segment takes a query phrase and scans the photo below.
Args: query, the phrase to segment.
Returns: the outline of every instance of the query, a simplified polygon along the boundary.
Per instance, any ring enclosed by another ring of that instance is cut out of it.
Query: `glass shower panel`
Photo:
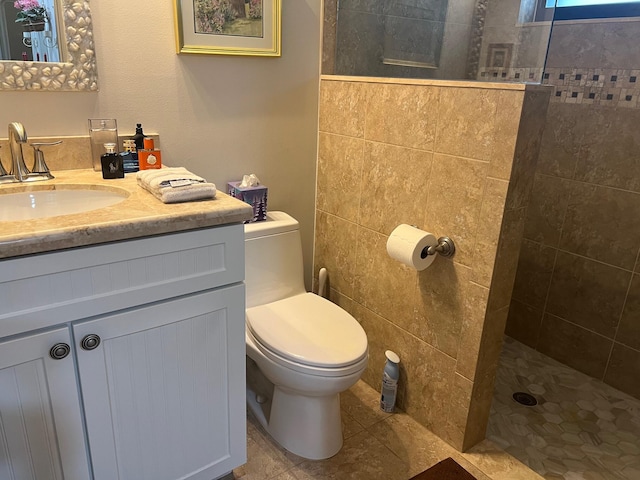
[[[322,74],[383,77],[541,83],[546,52],[552,24],[553,8],[546,8],[545,0],[334,0],[325,2],[323,61]]]

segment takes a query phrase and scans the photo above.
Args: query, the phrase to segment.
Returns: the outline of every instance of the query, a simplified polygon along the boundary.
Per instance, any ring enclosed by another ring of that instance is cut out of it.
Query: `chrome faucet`
[[[22,182],[26,181],[30,172],[25,165],[22,149],[22,144],[27,142],[27,135],[24,126],[18,122],[13,122],[8,124],[8,138],[10,147],[11,159],[11,167],[9,174],[14,176],[17,181]]]
[[[11,166],[8,174],[0,163],[0,183],[17,182],[25,182],[45,180],[54,178],[44,162],[44,158],[38,148],[35,148],[34,155],[34,162],[33,173],[28,169],[25,163],[22,147],[22,144],[27,143],[27,135],[24,126],[18,122],[13,122],[8,124],[8,139],[10,148],[11,162]],[[39,146],[48,144],[33,144]]]

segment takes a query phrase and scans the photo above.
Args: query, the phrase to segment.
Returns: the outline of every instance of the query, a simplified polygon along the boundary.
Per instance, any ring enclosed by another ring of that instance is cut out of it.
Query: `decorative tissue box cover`
[[[253,218],[245,223],[248,223],[266,220],[267,206],[267,194],[268,188],[263,185],[248,187],[240,187],[241,181],[234,182],[228,182],[228,194],[252,206],[253,210]]]

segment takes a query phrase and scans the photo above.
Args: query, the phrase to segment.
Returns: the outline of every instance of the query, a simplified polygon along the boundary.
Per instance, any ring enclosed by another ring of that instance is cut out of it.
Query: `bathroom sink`
[[[57,185],[55,189],[45,189],[16,192],[0,193],[0,221],[18,221],[81,213],[112,206],[126,199],[128,194],[125,190],[84,188],[64,189]]]

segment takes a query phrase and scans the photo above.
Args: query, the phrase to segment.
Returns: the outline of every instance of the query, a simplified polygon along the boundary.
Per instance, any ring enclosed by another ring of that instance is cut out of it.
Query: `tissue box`
[[[253,210],[253,218],[245,223],[248,223],[266,220],[267,206],[267,187],[263,185],[248,187],[240,187],[241,181],[237,181],[235,182],[228,182],[228,194],[252,206]]]

